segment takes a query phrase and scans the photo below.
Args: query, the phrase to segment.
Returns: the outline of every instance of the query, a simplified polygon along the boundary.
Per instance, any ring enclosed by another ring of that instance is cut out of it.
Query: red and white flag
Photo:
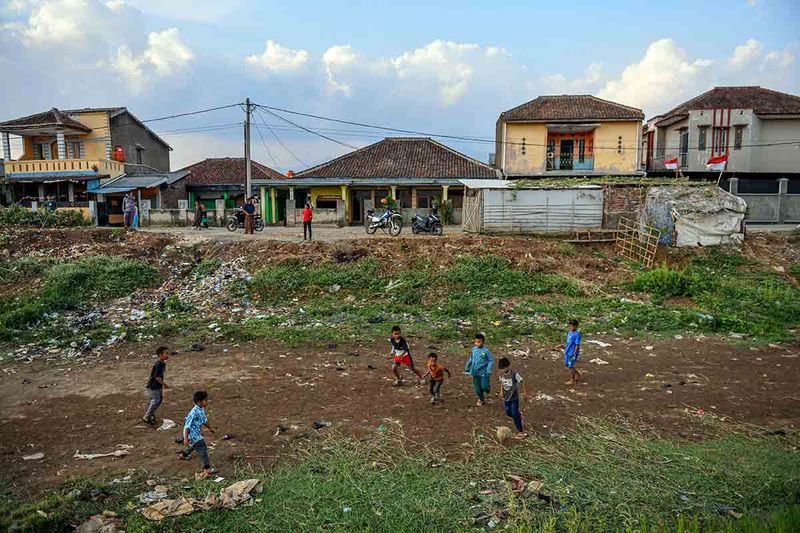
[[[669,170],[677,170],[678,168],[678,158],[676,157],[672,159],[665,159],[664,162],[665,168]]]
[[[706,164],[706,169],[710,171],[724,171],[725,169],[728,158],[728,154],[724,154],[719,156],[710,158]]]

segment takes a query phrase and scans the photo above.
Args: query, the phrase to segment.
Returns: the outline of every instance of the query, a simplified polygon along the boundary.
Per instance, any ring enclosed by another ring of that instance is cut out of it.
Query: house
[[[122,175],[169,172],[170,146],[124,107],[63,110],[53,108],[48,111],[10,120],[0,123],[4,158],[5,186],[4,201],[28,204],[53,196],[61,207],[87,208],[91,191]],[[22,142],[22,154],[16,159],[11,158],[11,136],[18,136]],[[110,205],[98,205],[98,211],[114,212],[115,207]]]
[[[680,169],[685,172],[706,172],[706,162],[713,157],[728,155],[726,172],[767,174],[776,177],[789,174],[800,174],[800,144],[788,142],[800,139],[800,96],[793,95],[755,86],[738,87],[716,87],[651,119],[644,125],[643,148],[647,172],[665,171],[664,161],[677,158]],[[770,192],[754,190],[750,192]]]
[[[542,96],[501,113],[496,124],[496,149],[495,164],[508,179],[557,176],[640,175],[640,139],[644,114],[638,109],[588,95],[554,95]]]
[[[225,209],[233,208],[244,203],[246,176],[246,158],[227,158],[209,158],[185,167],[182,171],[186,173],[185,177],[175,185],[184,187],[188,196],[188,206],[190,210],[194,209],[198,201],[203,203],[210,210],[216,209],[216,200],[224,200]],[[251,160],[251,180],[285,180],[286,176],[260,163]]]
[[[495,169],[430,138],[414,137],[390,137],[301,172],[288,179],[274,180],[254,179],[254,184],[260,188],[263,207],[273,222],[285,221],[289,226],[300,220],[299,213],[306,201],[310,201],[315,209],[315,220],[351,224],[362,224],[367,209],[380,204],[381,198],[390,197],[394,199],[405,217],[409,218],[418,211],[427,212],[436,202],[447,205],[451,221],[459,223],[463,204],[464,186],[459,180],[469,178],[498,179],[498,173]],[[282,203],[287,206],[285,211],[280,209]]]

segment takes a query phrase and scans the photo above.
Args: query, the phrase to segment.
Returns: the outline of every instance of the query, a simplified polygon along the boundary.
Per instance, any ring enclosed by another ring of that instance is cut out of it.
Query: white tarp
[[[746,208],[746,201],[715,186],[666,186],[651,188],[647,194],[645,210],[646,223],[662,230],[661,243],[679,246],[709,246],[740,242],[744,239],[743,224]]]

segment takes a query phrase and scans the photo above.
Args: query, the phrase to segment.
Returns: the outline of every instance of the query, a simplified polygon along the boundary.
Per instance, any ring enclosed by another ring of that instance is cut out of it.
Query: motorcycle
[[[412,233],[416,234],[421,233],[429,233],[433,235],[442,235],[443,231],[443,226],[442,221],[438,213],[438,209],[434,208],[428,218],[417,214],[412,218],[411,225]]]
[[[376,216],[373,209],[367,211],[365,219],[365,229],[368,234],[372,235],[379,229],[392,236],[396,236],[400,234],[402,230],[403,222],[402,216],[391,208],[387,208],[385,212],[379,216]]]
[[[245,213],[241,208],[237,208],[235,212],[229,216],[226,222],[226,227],[228,231],[234,231],[244,228]],[[263,231],[264,227],[264,223],[260,214],[257,213],[253,215],[254,217],[254,231]]]

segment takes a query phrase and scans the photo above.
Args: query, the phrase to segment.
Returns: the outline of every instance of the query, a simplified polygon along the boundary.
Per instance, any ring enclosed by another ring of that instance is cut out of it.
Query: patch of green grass
[[[799,281],[800,281],[800,264],[796,264],[791,266],[790,266],[788,271],[793,277]]]
[[[40,276],[48,270],[56,261],[50,258],[42,258],[31,256],[25,256],[23,257],[9,261],[0,261],[0,283],[14,283],[34,279]]]
[[[94,302],[123,296],[132,292],[141,287],[151,286],[160,280],[157,270],[143,262],[116,257],[100,256],[92,256],[73,261],[54,265],[45,272],[40,286],[25,292],[13,299],[9,298],[0,300],[0,341],[19,341],[37,333],[28,327],[38,322],[48,313],[74,307],[89,302]]]
[[[556,436],[534,433],[529,439],[506,448],[495,443],[493,436],[477,433],[468,459],[444,461],[444,451],[410,446],[395,429],[359,441],[336,436],[298,450],[298,459],[269,472],[254,472],[243,466],[237,473],[236,478],[261,477],[265,488],[255,504],[230,510],[198,511],[190,515],[153,522],[123,508],[124,495],[112,494],[102,507],[119,510],[129,532],[186,531],[459,531],[485,528],[486,520],[475,522],[475,518],[502,510],[506,515],[495,527],[515,531],[675,531],[687,532],[742,531],[796,531],[800,525],[800,506],[796,489],[800,483],[800,456],[797,435],[771,436],[755,428],[722,423],[707,417],[705,432],[716,436],[700,443],[666,439],[622,418],[602,419],[579,418],[575,429]],[[66,523],[79,523],[101,506],[63,498],[64,488],[55,497],[28,504],[5,500],[0,508],[0,525],[6,527],[17,520],[40,531],[62,529]],[[175,492],[199,498],[220,486],[205,482],[194,482],[191,488]],[[540,488],[514,494],[510,474],[541,483]],[[729,506],[742,515],[740,520],[719,513],[716,506]],[[35,512],[36,508],[48,514],[48,522]]]
[[[575,281],[556,274],[529,272],[513,268],[510,262],[503,257],[488,255],[486,256],[463,256],[458,258],[453,266],[444,272],[444,281],[449,293],[467,292],[480,295],[484,298],[488,295],[495,297],[504,297],[554,293],[576,296],[582,292]]]
[[[566,256],[571,257],[577,255],[577,248],[575,244],[567,242],[563,242],[558,245],[558,250],[560,254]]]
[[[671,270],[665,266],[639,274],[632,285],[635,289],[652,294],[658,299],[676,296],[690,296],[703,314],[712,316],[719,331],[746,333],[752,335],[778,339],[787,337],[787,326],[800,323],[800,289],[773,271],[757,268],[756,264],[737,254],[729,254],[715,250],[705,256],[695,256],[683,271]]]

